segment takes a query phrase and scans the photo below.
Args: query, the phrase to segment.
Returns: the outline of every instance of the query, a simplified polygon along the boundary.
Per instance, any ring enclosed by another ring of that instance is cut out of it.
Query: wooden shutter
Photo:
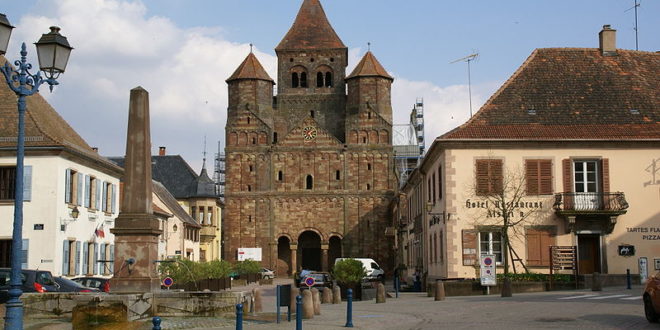
[[[539,160],[526,160],[525,164],[526,174],[526,187],[527,195],[538,195],[540,190],[539,187]]]
[[[549,266],[550,262],[550,256],[549,247],[555,244],[555,236],[552,230],[547,230],[531,229],[532,228],[526,230],[527,251],[527,266]]]
[[[503,188],[503,164],[501,160],[490,160],[489,164],[490,188],[490,193],[500,193]]]
[[[69,263],[70,259],[69,257],[70,249],[69,251],[70,245],[68,240],[64,240],[63,242],[63,246],[62,267],[62,276],[69,275]]]
[[[99,264],[98,262],[99,258],[98,249],[99,245],[98,243],[94,243],[93,246],[93,266],[92,264],[93,274],[95,275],[99,274]]]
[[[88,265],[89,261],[89,244],[86,242],[84,242],[83,245],[83,268],[82,270],[83,274],[90,274]]]
[[[92,205],[90,205],[91,199],[91,191],[90,193],[91,185],[91,178],[89,175],[85,175],[85,181],[84,200],[84,206],[88,208]]]
[[[83,174],[81,173],[77,173],[77,186],[76,193],[77,201],[76,205],[82,206],[83,202]]]
[[[21,265],[22,269],[28,269],[28,259],[29,243],[29,239],[23,239],[22,241],[21,254]]]
[[[487,195],[489,192],[489,181],[488,160],[476,160],[476,189],[477,195]]]
[[[111,212],[114,213],[116,212],[116,184],[111,184]]]
[[[549,247],[555,245],[555,239],[556,235],[551,231],[543,231],[540,236],[541,252],[541,266],[549,266],[551,257],[550,255],[550,251]]]
[[[100,246],[100,260],[106,260],[106,244],[102,243]],[[99,267],[101,268],[99,274],[105,275],[105,263],[99,263]]]
[[[572,163],[570,159],[563,159],[562,163],[563,177],[563,190],[568,193],[573,192],[573,182]]]
[[[32,171],[32,166],[24,166],[23,181],[24,179],[23,185],[24,183],[23,196],[23,201],[30,201],[31,199],[31,193]]]
[[[527,195],[548,195],[553,193],[552,184],[552,164],[551,160],[526,160],[526,173]]]
[[[602,192],[606,193],[610,192],[609,167],[609,159],[605,158],[604,157],[601,161],[601,174],[602,184],[601,182],[602,188]]]
[[[71,200],[71,169],[66,169],[65,172],[65,203],[69,203],[73,202]]]
[[[478,242],[478,232],[475,230],[462,230],[462,237],[463,259],[463,265],[468,266],[475,265],[477,264]]]
[[[108,183],[104,181],[102,183],[102,206],[101,210],[104,212],[106,211],[107,207],[107,187]]]
[[[96,210],[100,210],[101,202],[101,194],[102,184],[99,184],[99,180],[98,179],[94,181],[97,183],[95,184],[96,188],[95,197],[95,203],[94,207]]]

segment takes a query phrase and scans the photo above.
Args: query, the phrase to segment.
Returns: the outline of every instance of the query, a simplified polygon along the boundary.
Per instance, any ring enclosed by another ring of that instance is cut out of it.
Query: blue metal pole
[[[352,318],[352,301],[353,293],[352,289],[348,289],[347,292],[347,320],[345,326],[345,327],[349,327],[351,328],[353,327]]]
[[[302,330],[302,296],[298,295],[297,297],[296,295],[296,330]]]
[[[397,275],[395,278],[395,288],[396,298],[400,297],[399,296],[399,279]]]
[[[152,318],[152,323],[153,325],[152,330],[161,330],[161,318],[157,316],[156,316]]]
[[[282,286],[278,285],[276,287],[276,323],[279,324],[280,322],[280,306],[281,302],[280,297],[281,287]]]
[[[627,288],[627,289],[631,289],[631,276],[630,269],[627,269],[626,272]]]
[[[243,328],[242,324],[243,320],[243,305],[241,304],[237,304],[236,307],[236,330],[242,330]]]

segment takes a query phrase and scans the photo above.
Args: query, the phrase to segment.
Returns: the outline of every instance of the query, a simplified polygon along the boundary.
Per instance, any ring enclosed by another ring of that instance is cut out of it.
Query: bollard
[[[304,319],[312,319],[314,315],[314,310],[312,294],[310,290],[302,290],[303,303],[302,308],[303,308],[302,313]]]
[[[236,330],[242,330],[243,328],[242,324],[243,318],[243,305],[241,304],[237,304],[236,307]]]
[[[385,288],[383,283],[378,283],[377,288],[376,303],[385,303],[386,301],[386,297]]]
[[[445,300],[445,292],[444,285],[443,281],[439,280],[436,280],[435,289],[435,301],[440,301]]]
[[[434,292],[433,285],[432,283],[428,283],[426,289],[427,297],[432,297]]]
[[[296,313],[297,309],[297,305],[295,304],[296,300],[296,297],[300,295],[300,291],[299,288],[295,287],[295,285],[292,285],[291,290],[290,300],[291,306],[291,313]]]
[[[395,278],[395,284],[394,282],[395,290],[396,298],[400,297],[399,296],[399,285],[400,285],[399,281],[399,277],[397,275]]]
[[[280,306],[281,302],[280,299],[281,285],[277,285],[276,288],[276,323],[279,324],[281,320],[280,315]]]
[[[349,327],[351,328],[353,327],[352,320],[352,289],[348,289],[347,292],[347,320],[345,326],[345,327]]]
[[[302,330],[302,312],[298,312],[300,313],[296,313],[296,330]],[[296,310],[301,311],[302,311],[302,297],[299,295],[297,295],[295,300],[296,300],[295,306],[296,304]]]
[[[627,269],[626,272],[627,288],[627,289],[631,289],[631,276],[630,269]]]
[[[340,304],[341,302],[341,288],[337,285],[336,284],[333,288],[333,299],[332,303],[335,304]]]
[[[602,286],[600,274],[599,272],[594,272],[592,276],[592,291],[602,291]]]
[[[321,305],[319,289],[313,288],[310,290],[312,294],[312,299],[314,315],[320,315],[321,313],[321,309],[320,305]]]
[[[509,277],[505,277],[503,281],[501,292],[501,297],[512,297],[512,287],[511,280]]]
[[[332,303],[332,289],[327,287],[325,287],[324,289],[323,287],[321,303],[323,304],[327,304]]]
[[[152,323],[153,325],[152,330],[161,330],[161,318],[157,316],[156,316],[152,318]]]
[[[254,313],[259,313],[263,311],[261,289],[257,288],[254,288]]]

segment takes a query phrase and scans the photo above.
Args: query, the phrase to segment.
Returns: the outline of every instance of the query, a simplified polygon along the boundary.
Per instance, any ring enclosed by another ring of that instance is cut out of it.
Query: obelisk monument
[[[116,219],[114,228],[110,230],[115,236],[114,267],[115,274],[111,280],[111,290],[116,293],[141,292],[154,292],[160,290],[160,281],[157,273],[158,245],[158,237],[162,232],[159,228],[159,220],[153,215],[152,204],[152,178],[151,155],[149,102],[149,93],[140,86],[131,90],[123,184],[123,193],[120,206],[120,213]]]

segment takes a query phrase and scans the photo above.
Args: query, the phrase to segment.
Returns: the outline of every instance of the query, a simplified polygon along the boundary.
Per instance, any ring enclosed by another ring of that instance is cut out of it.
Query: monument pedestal
[[[146,214],[132,214],[120,213],[116,221],[115,228],[110,230],[115,236],[115,248],[114,267],[115,273],[109,284],[113,293],[135,293],[156,292],[160,291],[161,285],[158,273],[158,237],[162,232],[159,228],[159,221],[155,216]]]

